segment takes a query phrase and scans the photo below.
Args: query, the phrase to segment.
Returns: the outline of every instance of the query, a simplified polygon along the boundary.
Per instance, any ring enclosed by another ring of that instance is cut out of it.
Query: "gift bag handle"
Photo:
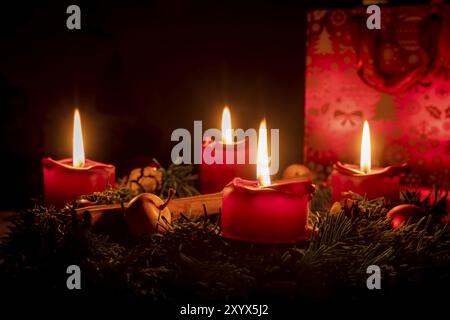
[[[378,50],[380,49],[386,34],[383,34],[383,30],[369,30],[365,28],[365,24],[364,17],[358,16],[353,17],[353,38],[354,46],[357,58],[357,72],[362,81],[367,85],[381,91],[389,93],[394,93],[405,90],[416,84],[426,76],[432,68],[437,57],[439,38],[442,25],[441,17],[432,10],[431,14],[423,18],[419,23],[419,37],[418,41],[421,49],[425,54],[427,58],[427,62],[411,70],[407,73],[392,77],[388,76],[381,70],[375,57],[379,54]],[[375,77],[368,77],[362,56],[363,52],[369,52],[372,56],[374,66],[373,71]],[[423,28],[427,33],[420,32]],[[369,43],[368,39],[374,40]]]

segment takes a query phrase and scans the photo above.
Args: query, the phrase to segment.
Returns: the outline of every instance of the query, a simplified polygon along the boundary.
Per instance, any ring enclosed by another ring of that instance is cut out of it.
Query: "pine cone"
[[[134,195],[146,192],[149,193],[155,193],[161,189],[162,181],[162,172],[157,168],[153,166],[145,166],[147,167],[137,168],[133,169],[130,173],[124,180],[125,186],[131,190]]]

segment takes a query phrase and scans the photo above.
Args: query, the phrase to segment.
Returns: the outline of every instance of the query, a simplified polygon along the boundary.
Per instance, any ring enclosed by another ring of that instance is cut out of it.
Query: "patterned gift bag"
[[[332,163],[339,161],[358,164],[363,121],[367,119],[370,123],[372,142],[372,162],[376,167],[407,162],[412,166],[412,173],[405,178],[406,185],[436,185],[449,188],[450,152],[450,5],[435,6],[381,7],[381,30],[369,30],[366,26],[366,7],[344,10],[315,10],[308,13],[308,41],[306,67],[305,113],[305,163],[323,179],[330,173]]]

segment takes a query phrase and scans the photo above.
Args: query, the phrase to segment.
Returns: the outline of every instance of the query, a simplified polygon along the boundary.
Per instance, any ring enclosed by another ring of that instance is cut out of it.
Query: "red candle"
[[[408,169],[407,164],[398,165],[381,168],[372,168],[371,163],[371,153],[370,134],[368,122],[366,120],[364,124],[361,148],[361,156],[360,167],[353,165],[338,163],[334,165],[334,168],[329,178],[330,183],[332,187],[332,201],[338,201],[344,198],[349,198],[351,197],[342,193],[350,191],[363,195],[366,195],[368,199],[372,199],[382,197],[394,204],[399,202],[400,192],[400,178]]]
[[[241,177],[247,179],[253,178],[256,166],[250,163],[249,154],[250,145],[248,139],[236,142],[233,142],[233,136],[231,126],[231,117],[228,107],[224,107],[222,118],[222,141],[214,141],[210,139],[205,140],[202,146],[202,162],[200,165],[199,173],[200,187],[202,193],[213,193],[222,191],[223,188],[236,177]],[[215,150],[222,150],[222,156],[216,155]],[[228,163],[227,159],[233,159],[232,163]],[[243,163],[239,163],[238,159],[244,159]],[[216,162],[211,163],[214,158]]]
[[[307,229],[308,207],[308,202],[314,189],[310,181],[295,179],[279,183],[275,183],[268,186],[263,186],[257,181],[252,181],[235,178],[223,191],[221,223],[223,237],[233,239],[264,243],[293,243],[308,239],[310,234]]]
[[[115,168],[113,165],[105,164],[86,159],[84,157],[84,150],[80,118],[78,110],[75,110],[74,120],[73,141],[73,158],[69,158],[60,160],[54,160],[50,158],[45,158],[42,160],[43,166],[45,203],[48,205],[54,205],[60,208],[80,195],[90,194],[94,192],[103,191],[108,187],[115,187]]]
[[[259,181],[251,181],[235,178],[230,184],[226,186],[223,192],[221,221],[222,233],[224,237],[232,239],[263,243],[294,243],[298,241],[307,239],[310,235],[307,229],[308,203],[314,188],[310,180],[294,179],[278,183],[271,184],[268,165],[267,148],[267,132],[264,121],[260,128],[258,144],[258,173]]]
[[[366,195],[368,199],[373,199],[381,197],[385,198],[393,204],[399,203],[400,191],[400,176],[408,169],[406,164],[381,168],[373,168],[370,173],[363,173],[357,169],[357,166],[339,163],[334,165],[334,168],[330,176],[331,185],[333,190],[332,195],[332,202],[338,201],[344,198],[350,198],[350,196],[343,195],[344,192],[352,191],[361,195]]]

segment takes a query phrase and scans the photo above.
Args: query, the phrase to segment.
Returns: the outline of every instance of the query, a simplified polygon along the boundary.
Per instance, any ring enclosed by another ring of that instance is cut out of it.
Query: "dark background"
[[[58,159],[71,156],[73,108],[80,107],[84,134],[86,156],[91,159],[116,165],[118,176],[126,174],[131,167],[142,165],[154,156],[167,166],[170,162],[171,134],[175,128],[193,129],[193,120],[203,120],[204,128],[220,127],[221,112],[224,104],[230,105],[234,127],[257,128],[262,117],[267,116],[269,128],[280,128],[280,170],[288,164],[302,161],[303,135],[303,107],[306,13],[311,8],[361,5],[361,1],[309,1],[287,4],[259,1],[179,1],[37,1],[29,4],[8,2],[0,5],[0,87],[1,173],[0,208],[23,206],[31,196],[42,194],[41,158],[48,156]],[[67,30],[66,25],[66,7],[77,3],[81,8],[81,30]]]

